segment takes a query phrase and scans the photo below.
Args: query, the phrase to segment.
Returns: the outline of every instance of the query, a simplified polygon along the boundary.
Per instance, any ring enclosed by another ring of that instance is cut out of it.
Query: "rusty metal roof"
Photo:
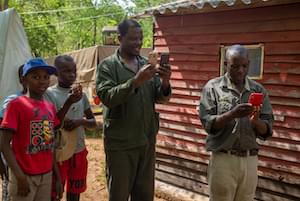
[[[177,1],[150,8],[145,10],[141,13],[135,16],[136,18],[141,17],[146,17],[154,15],[173,14],[178,14],[196,12],[207,12],[212,11],[217,9],[220,10],[235,8],[238,9],[238,8],[257,7],[271,5],[277,5],[281,4],[294,3],[299,0],[177,0]]]

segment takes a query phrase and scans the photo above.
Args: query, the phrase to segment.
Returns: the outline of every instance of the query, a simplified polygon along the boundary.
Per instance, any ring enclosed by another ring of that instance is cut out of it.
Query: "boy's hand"
[[[20,197],[21,196],[25,197],[26,196],[30,193],[30,189],[29,184],[25,175],[19,178],[17,178],[17,188],[18,186],[17,193]]]
[[[2,180],[4,179],[8,179],[7,170],[6,172],[6,167],[1,156],[0,157],[0,172]]]
[[[64,129],[67,129],[65,130],[70,131],[80,126],[81,126],[81,121],[78,119],[72,119],[74,120],[70,119],[65,119],[64,122]]]
[[[71,103],[75,103],[79,101],[82,97],[83,93],[82,92],[82,86],[80,85],[76,85],[78,86],[72,87],[72,88],[69,96],[67,101],[69,101]]]

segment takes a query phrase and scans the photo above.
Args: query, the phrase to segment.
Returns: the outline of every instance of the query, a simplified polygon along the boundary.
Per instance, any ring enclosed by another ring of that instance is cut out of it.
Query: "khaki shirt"
[[[202,93],[200,104],[200,109],[199,113],[202,124],[208,134],[206,141],[207,151],[233,150],[242,150],[259,149],[256,139],[258,137],[265,140],[268,137],[272,136],[272,126],[273,118],[272,109],[267,91],[265,89],[262,85],[252,80],[247,77],[245,83],[242,93],[239,92],[231,82],[227,73],[226,75],[210,80],[204,87]],[[266,122],[268,129],[267,134],[262,137],[252,127],[249,117],[237,118],[227,123],[223,129],[215,131],[211,128],[217,116],[233,109],[238,103],[247,103],[249,97],[252,92],[259,92],[264,94],[263,104],[261,109],[259,118]]]
[[[123,61],[117,50],[116,53],[102,61],[97,68],[96,79],[96,88],[97,94],[100,98],[103,104],[103,113],[104,123],[103,127],[104,135],[104,141],[105,149],[110,150],[124,150],[144,145],[148,143],[155,143],[155,139],[159,128],[159,114],[155,110],[155,103],[161,103],[169,100],[171,93],[171,89],[169,89],[165,95],[161,89],[161,83],[158,74],[138,88],[134,88],[132,82],[136,73],[129,69]],[[137,56],[139,69],[148,63],[146,59],[140,56]]]

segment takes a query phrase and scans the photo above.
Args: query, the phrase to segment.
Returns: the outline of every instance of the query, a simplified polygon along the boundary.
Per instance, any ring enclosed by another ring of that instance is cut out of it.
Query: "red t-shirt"
[[[53,160],[54,138],[54,129],[59,123],[56,113],[55,106],[51,103],[44,100],[38,100],[32,99],[26,96],[20,96],[10,102],[4,115],[1,127],[5,129],[10,129],[14,131],[11,144],[14,154],[19,165],[24,172],[25,173],[33,175],[46,173],[52,170]]]

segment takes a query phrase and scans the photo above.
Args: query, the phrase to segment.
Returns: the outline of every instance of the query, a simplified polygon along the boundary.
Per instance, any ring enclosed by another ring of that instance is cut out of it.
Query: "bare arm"
[[[8,165],[16,177],[18,184],[18,195],[22,196],[26,196],[30,191],[29,185],[27,180],[26,176],[20,167],[17,162],[14,154],[11,148],[11,147],[10,143],[13,135],[13,131],[9,130],[3,130],[3,132],[1,136],[1,149],[3,152],[3,153]]]

